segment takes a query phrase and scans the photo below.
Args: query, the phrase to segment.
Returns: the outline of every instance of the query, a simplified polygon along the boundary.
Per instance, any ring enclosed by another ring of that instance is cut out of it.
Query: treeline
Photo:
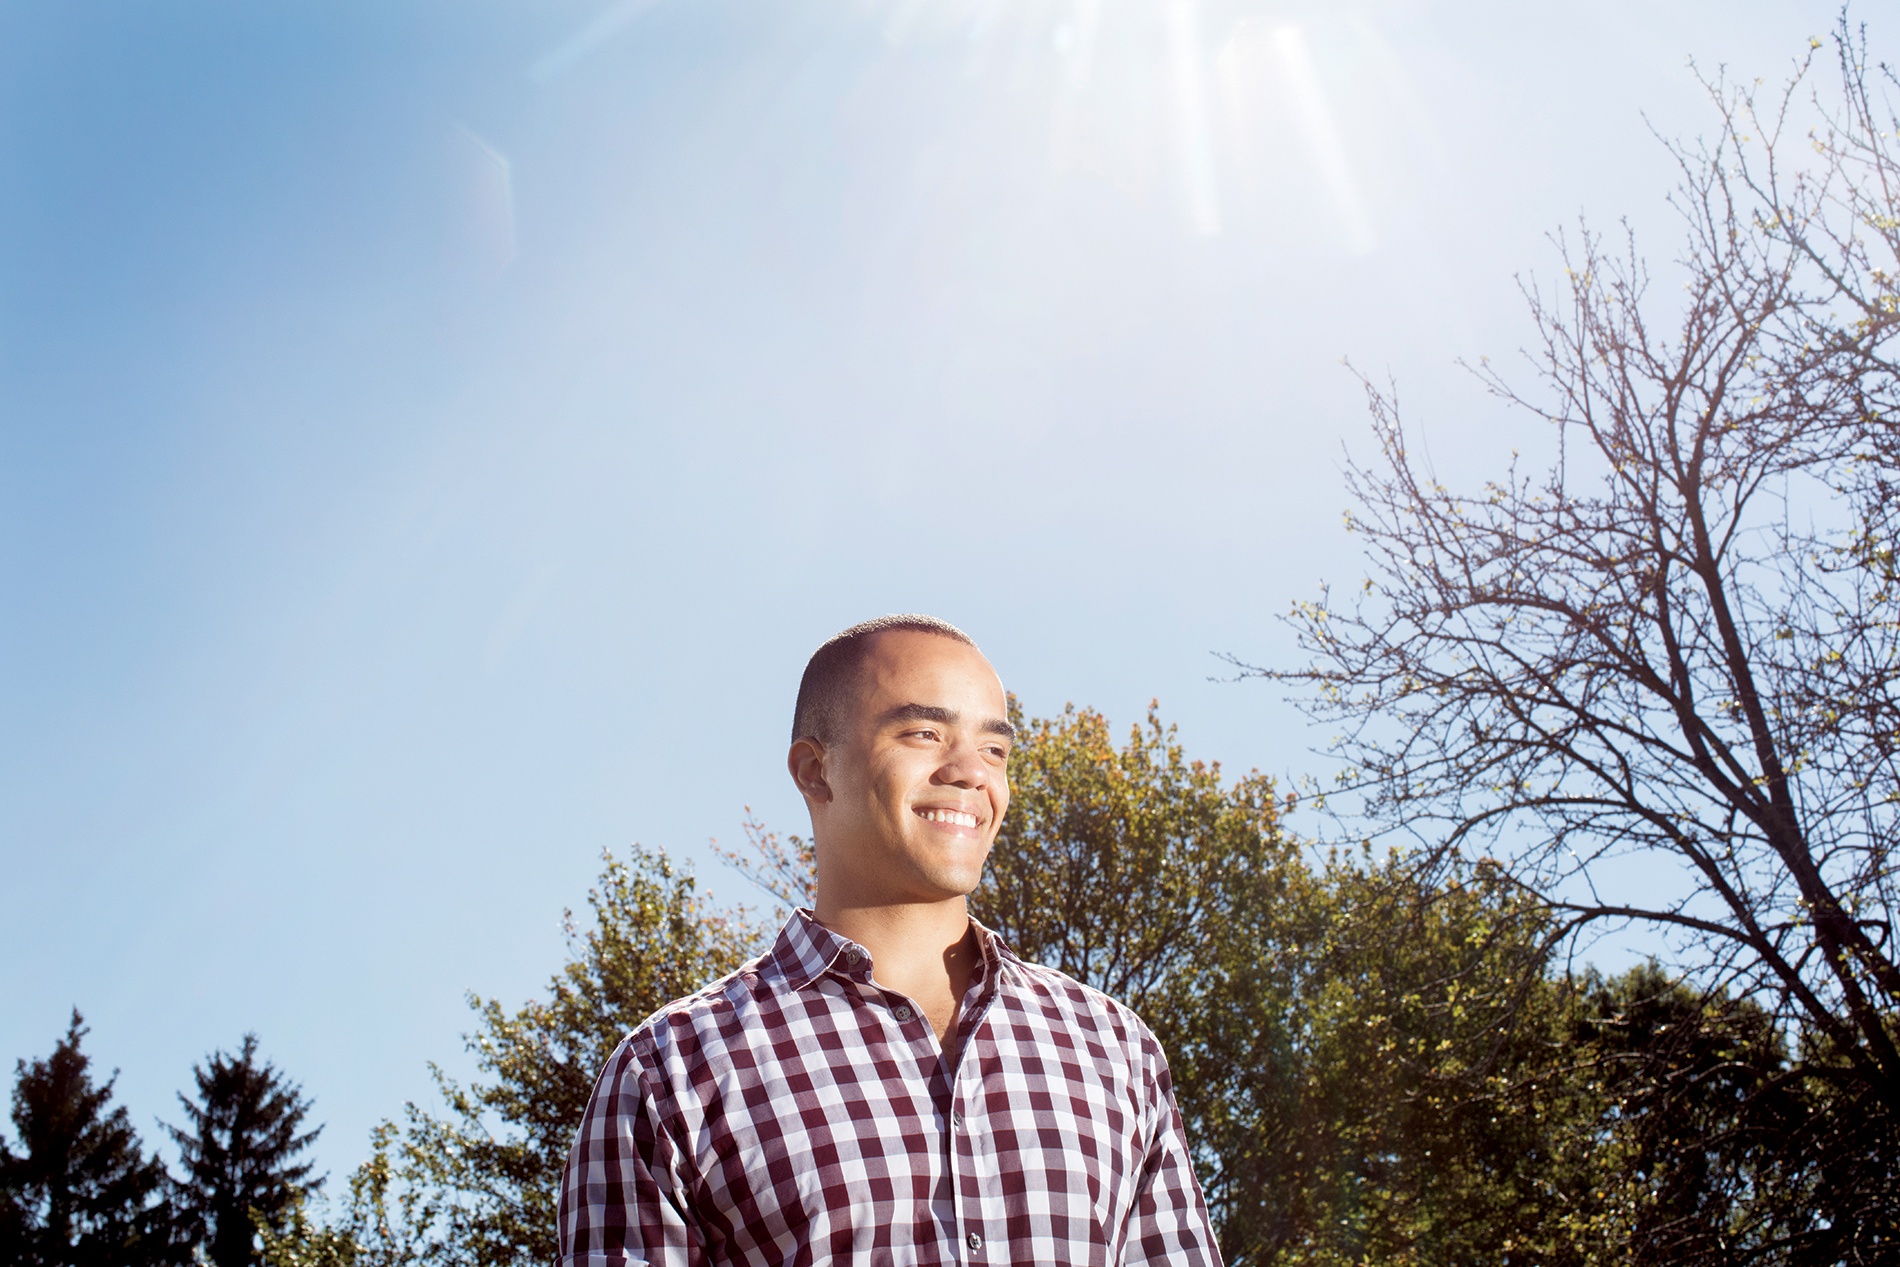
[[[1226,783],[1218,767],[1191,760],[1154,711],[1119,744],[1101,714],[1074,707],[1051,719],[1014,714],[1013,804],[972,909],[1022,956],[1055,966],[1132,1004],[1163,1039],[1227,1262],[1298,1267],[1356,1264],[1820,1264],[1892,1261],[1900,1146],[1845,1093],[1798,1071],[1826,1048],[1826,1035],[1781,1024],[1759,1003],[1646,966],[1612,976],[1568,969],[1559,914],[1488,863],[1424,884],[1402,856],[1322,849],[1285,829],[1292,801],[1259,774]],[[0,1141],[0,1263],[124,1267],[209,1261],[221,1267],[521,1267],[553,1261],[559,1173],[594,1079],[613,1047],[652,1010],[734,968],[769,942],[778,919],[708,902],[694,877],[658,851],[607,858],[584,922],[569,916],[570,954],[541,997],[515,1009],[475,997],[475,1082],[438,1076],[440,1098],[376,1129],[372,1156],[326,1206],[306,1160],[308,1099],[258,1054],[254,1037],[200,1065],[173,1136],[182,1162],[176,1176],[148,1152],[85,1055],[79,1015],[49,1057],[20,1062],[13,1094],[14,1141]],[[786,904],[807,900],[811,877],[807,843],[753,826],[732,862]]]
[[[1166,1047],[1227,1261],[1242,1264],[1711,1264],[1876,1262],[1892,1252],[1892,1211],[1853,1204],[1891,1176],[1900,1152],[1812,1081],[1791,1077],[1794,1055],[1818,1036],[1784,1029],[1759,1005],[1646,966],[1612,976],[1570,971],[1554,949],[1555,916],[1494,868],[1480,866],[1423,890],[1401,857],[1321,851],[1284,829],[1289,803],[1264,776],[1225,783],[1218,767],[1192,761],[1155,714],[1119,743],[1100,714],[1076,708],[1049,719],[1017,716],[1012,806],[973,910],[1018,951],[1126,999],[1151,1021]],[[707,902],[693,876],[656,851],[607,858],[585,922],[570,921],[571,954],[541,998],[513,1010],[477,997],[470,1046],[481,1074],[468,1085],[441,1078],[441,1100],[378,1128],[373,1154],[332,1209],[299,1208],[267,1246],[272,1267],[387,1267],[414,1263],[519,1267],[553,1260],[558,1176],[594,1078],[615,1044],[654,1009],[735,967],[771,937],[777,921]],[[811,878],[805,843],[756,828],[733,860],[779,898],[803,901]]]
[[[259,1230],[281,1229],[288,1214],[322,1185],[304,1155],[322,1128],[303,1129],[311,1104],[285,1075],[258,1056],[256,1037],[247,1034],[236,1053],[215,1052],[193,1070],[194,1087],[179,1097],[185,1125],[164,1128],[177,1148],[180,1169],[174,1174],[158,1156],[146,1152],[124,1107],[112,1104],[115,1076],[98,1080],[82,1044],[88,1030],[76,1009],[65,1034],[45,1058],[18,1061],[12,1096],[13,1141],[0,1137],[0,1262],[12,1267],[169,1267],[179,1264],[249,1267],[260,1262]]]

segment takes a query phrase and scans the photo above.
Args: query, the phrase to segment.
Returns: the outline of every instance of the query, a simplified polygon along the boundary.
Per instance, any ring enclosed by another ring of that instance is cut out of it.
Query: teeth
[[[927,809],[919,812],[927,821],[973,828],[977,827],[977,820],[975,815],[954,810],[942,809]]]

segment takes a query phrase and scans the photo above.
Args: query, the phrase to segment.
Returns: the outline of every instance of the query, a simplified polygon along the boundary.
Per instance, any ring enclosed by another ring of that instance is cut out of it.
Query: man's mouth
[[[954,809],[932,808],[923,808],[915,811],[927,821],[975,829],[978,820],[975,815]]]

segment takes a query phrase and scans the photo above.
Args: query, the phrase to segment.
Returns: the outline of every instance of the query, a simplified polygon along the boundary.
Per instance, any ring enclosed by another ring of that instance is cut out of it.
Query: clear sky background
[[[465,990],[519,1003],[559,967],[562,907],[580,906],[603,851],[636,840],[696,860],[720,894],[747,896],[704,847],[736,838],[748,804],[782,830],[805,826],[782,763],[796,674],[824,636],[870,614],[925,609],[970,629],[1033,713],[1089,703],[1125,727],[1156,696],[1193,754],[1288,776],[1326,770],[1300,717],[1271,687],[1221,681],[1216,652],[1289,663],[1288,603],[1362,574],[1342,521],[1341,453],[1366,447],[1362,398],[1340,357],[1394,380],[1447,478],[1494,473],[1537,425],[1499,412],[1452,362],[1510,355],[1530,334],[1513,274],[1556,271],[1545,233],[1585,212],[1605,227],[1628,215],[1660,260],[1674,252],[1665,136],[1709,131],[1713,115],[1684,61],[1775,79],[1834,19],[1831,4],[1759,0],[1330,0],[230,0],[11,0],[0,7],[0,1059],[45,1054],[76,1004],[148,1142],[196,1060],[247,1032],[317,1100],[321,1162],[340,1184],[376,1120],[429,1093],[428,1060],[464,1074]]]

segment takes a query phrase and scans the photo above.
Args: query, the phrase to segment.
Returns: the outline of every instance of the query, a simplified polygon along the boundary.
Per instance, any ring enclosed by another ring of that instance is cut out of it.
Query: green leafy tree
[[[1604,1168],[1599,1202],[1638,1263],[1740,1263],[1758,1261],[1833,1261],[1816,1198],[1821,1176],[1815,1160],[1787,1146],[1810,1113],[1800,1080],[1789,1078],[1790,1055],[1771,1014],[1751,1000],[1701,992],[1652,963],[1609,980],[1589,979],[1570,1024],[1576,1059],[1561,1072],[1586,1082],[1603,1103],[1600,1134],[1616,1165]]]
[[[1298,1092],[1289,1115],[1267,1120],[1286,1141],[1275,1170],[1258,1173],[1254,1201],[1275,1215],[1259,1245],[1261,1260],[1311,1264],[1564,1263],[1589,1261],[1588,1244],[1565,1220],[1592,1184],[1587,1138],[1600,1102],[1573,1078],[1550,1075],[1566,1053],[1561,1039],[1574,991],[1547,973],[1548,924],[1508,885],[1486,868],[1424,889],[1394,860],[1332,855],[1318,871],[1278,953],[1300,966],[1301,984],[1284,1024],[1292,1034]]]
[[[550,980],[546,997],[510,1011],[494,1000],[471,996],[479,1027],[467,1040],[484,1078],[465,1086],[434,1070],[443,1105],[436,1111],[409,1104],[401,1128],[386,1123],[374,1139],[375,1153],[352,1181],[347,1211],[338,1226],[325,1226],[300,1210],[286,1234],[266,1237],[266,1260],[275,1267],[376,1267],[405,1262],[506,1267],[550,1262],[554,1259],[558,1186],[569,1148],[598,1074],[621,1039],[656,1009],[737,968],[763,936],[744,916],[712,909],[699,894],[696,880],[658,852],[635,849],[626,860],[607,855],[599,882],[588,896],[594,920],[583,930],[568,912],[569,962]]]
[[[246,1034],[236,1055],[217,1051],[193,1071],[197,1099],[179,1096],[190,1126],[168,1128],[179,1150],[183,1176],[179,1189],[181,1211],[191,1219],[213,1267],[249,1267],[260,1262],[256,1227],[279,1228],[289,1209],[323,1182],[312,1177],[313,1163],[300,1159],[322,1129],[301,1130],[311,1106],[298,1088],[270,1063],[258,1061],[256,1035]]]
[[[24,1267],[153,1267],[190,1261],[188,1242],[180,1235],[177,1214],[167,1197],[167,1175],[159,1159],[145,1155],[124,1108],[111,1106],[114,1078],[95,1086],[82,1042],[87,1031],[77,1010],[50,1057],[18,1063],[11,1110],[19,1151],[0,1141],[0,1261]]]
[[[372,1156],[352,1174],[341,1216],[334,1224],[321,1220],[310,1197],[301,1197],[288,1208],[280,1227],[257,1219],[264,1267],[405,1267],[442,1258],[441,1248],[434,1239],[447,1196],[439,1188],[397,1175],[403,1145],[397,1125],[386,1120],[372,1129]]]

